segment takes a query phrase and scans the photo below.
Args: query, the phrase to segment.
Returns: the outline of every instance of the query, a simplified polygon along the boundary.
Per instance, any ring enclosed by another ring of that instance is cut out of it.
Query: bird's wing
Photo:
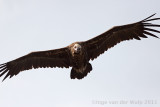
[[[55,67],[63,67],[70,68],[68,67],[72,65],[71,64],[69,56],[69,51],[68,53],[69,49],[66,47],[64,48],[63,48],[52,50],[45,51],[33,52],[27,55],[26,55],[14,60],[0,65],[0,77],[6,73],[7,73],[3,80],[4,80],[9,76],[10,78],[15,75],[16,75],[21,71],[28,70],[34,68],[36,69],[37,68]]]
[[[160,31],[153,29],[147,27],[160,27],[160,25],[153,24],[148,22],[156,20],[159,20],[160,18],[156,18],[150,19],[151,17],[155,15],[154,13],[153,15],[152,15],[145,19],[136,23],[134,23],[126,25],[120,26],[116,26],[107,31],[100,35],[87,41],[83,42],[85,47],[88,54],[88,60],[92,60],[96,58],[101,54],[108,50],[110,48],[114,46],[122,41],[134,39],[141,40],[140,38],[147,38],[147,34],[148,36],[152,36],[158,38],[157,36],[150,32],[153,32],[160,33]]]

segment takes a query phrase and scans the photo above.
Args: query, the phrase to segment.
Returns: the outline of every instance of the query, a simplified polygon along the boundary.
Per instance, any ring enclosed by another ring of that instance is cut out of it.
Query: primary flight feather
[[[155,34],[151,33],[153,32],[160,33],[160,31],[152,28],[155,27],[160,27],[160,25],[149,23],[152,21],[156,20],[160,20],[160,18],[154,18],[150,19],[156,14],[154,14],[141,21],[134,23],[121,26],[116,26],[92,39],[82,42],[76,42],[66,47],[58,49],[53,50],[43,51],[33,52],[27,55],[21,57],[9,62],[0,65],[0,77],[6,74],[3,80],[4,80],[8,77],[12,78],[15,74],[16,75],[22,71],[27,70],[34,68],[42,68],[51,67],[51,68],[55,67],[59,67],[63,68],[63,67],[67,68],[72,67],[70,75],[71,79],[76,79],[74,78],[80,79],[84,78],[92,69],[92,65],[88,62],[94,59],[98,57],[98,56],[106,51],[110,48],[114,46],[122,41],[134,39],[141,40],[141,38],[147,38],[147,36],[150,36],[158,38]]]

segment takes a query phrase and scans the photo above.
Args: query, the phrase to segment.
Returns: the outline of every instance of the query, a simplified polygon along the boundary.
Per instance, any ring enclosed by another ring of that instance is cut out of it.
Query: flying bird
[[[0,65],[0,77],[6,74],[3,80],[4,80],[8,77],[12,77],[18,74],[22,71],[27,70],[34,68],[34,69],[52,67],[50,68],[56,67],[63,68],[63,67],[67,68],[72,67],[70,75],[71,80],[72,79],[81,79],[85,77],[91,70],[92,72],[92,66],[89,62],[90,60],[94,60],[96,58],[101,54],[102,54],[110,48],[121,42],[126,40],[130,40],[134,39],[141,40],[141,38],[147,38],[147,36],[150,36],[158,38],[153,32],[160,33],[160,31],[152,28],[156,27],[160,27],[160,25],[150,23],[151,21],[160,20],[160,18],[151,18],[156,14],[154,14],[150,16],[141,21],[134,23],[120,26],[116,26],[101,34],[89,40],[80,42],[75,42],[68,46],[58,49],[43,51],[39,51],[30,53],[26,55],[11,61]]]

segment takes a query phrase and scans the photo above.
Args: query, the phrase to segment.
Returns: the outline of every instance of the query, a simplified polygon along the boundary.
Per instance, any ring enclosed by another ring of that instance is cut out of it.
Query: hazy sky
[[[88,76],[81,80],[70,80],[70,69],[50,68],[25,71],[16,76],[11,79],[6,79],[2,84],[0,81],[0,107],[100,107],[104,106],[111,107],[159,107],[160,105],[160,48],[160,39],[151,37],[148,39],[143,39],[140,41],[135,40],[123,42],[106,52],[95,60],[91,62],[93,70]],[[0,0],[0,64],[14,59],[27,54],[33,51],[39,51],[64,47],[76,41],[80,41],[87,40],[106,31],[110,28],[117,25],[122,25],[139,21],[149,16],[154,13],[157,13],[155,17],[160,17],[160,0],[89,0],[15,0]],[[144,104],[148,100],[155,104]],[[128,102],[125,104],[119,104],[122,100]],[[132,104],[132,101],[139,101],[139,104]],[[160,21],[154,21],[154,23],[160,24]],[[111,104],[114,100],[116,104]],[[160,37],[160,33],[156,35]],[[4,78],[0,78],[1,81]]]

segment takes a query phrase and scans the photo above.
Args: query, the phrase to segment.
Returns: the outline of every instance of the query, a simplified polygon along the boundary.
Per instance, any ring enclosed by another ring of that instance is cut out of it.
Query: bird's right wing
[[[69,51],[68,53],[69,49],[66,47],[64,48],[62,48],[53,50],[45,51],[33,52],[27,55],[26,55],[14,60],[0,65],[0,77],[6,73],[7,73],[3,80],[4,80],[9,76],[10,78],[15,75],[16,75],[21,71],[28,70],[33,68],[37,69],[36,68],[56,67],[60,67],[64,68],[62,67],[70,68],[68,67],[72,65],[71,64],[69,56]]]
[[[160,31],[157,30],[153,28],[148,28],[151,27],[160,27],[160,25],[156,25],[156,24],[149,23],[150,21],[159,20],[160,20],[160,18],[156,18],[150,19],[151,17],[155,15],[155,13],[147,18],[141,21],[135,23],[119,26],[114,27],[107,31],[87,41],[83,42],[84,46],[85,45],[88,55],[88,60],[92,60],[96,58],[101,54],[108,50],[109,48],[113,47],[119,43],[123,41],[128,40],[134,39],[141,40],[140,38],[143,37],[143,38],[147,38],[147,36],[152,36],[158,38],[157,36],[152,33],[153,32],[160,33]]]

